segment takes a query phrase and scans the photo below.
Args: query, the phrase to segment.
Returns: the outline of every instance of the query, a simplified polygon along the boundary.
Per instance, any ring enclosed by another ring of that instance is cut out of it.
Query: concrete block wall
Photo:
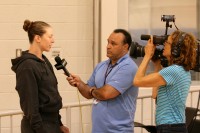
[[[34,1],[26,0],[8,0],[6,1],[0,1],[0,66],[1,64],[0,73],[0,112],[12,110],[16,110],[20,109],[18,94],[15,90],[16,81],[14,72],[11,71],[11,59],[16,57],[16,49],[28,50],[29,46],[28,37],[26,32],[22,28],[24,20],[27,19],[34,21],[40,20],[48,23],[52,26],[55,38],[55,42],[51,51],[47,53],[44,53],[50,60],[53,66],[55,63],[53,56],[53,52],[59,50],[61,58],[65,58],[68,63],[67,67],[70,72],[77,74],[85,81],[87,80],[91,73],[93,69],[93,0],[33,0]],[[78,102],[77,93],[76,89],[69,86],[64,75],[62,70],[58,71],[54,68],[59,84],[59,89],[60,93],[63,98],[63,104],[74,102]],[[6,127],[0,131],[4,133],[10,132],[10,129],[6,128],[10,124],[7,120],[10,118],[3,118],[1,121],[2,126]],[[74,115],[74,119],[73,124],[75,128],[79,129],[78,126],[79,120],[77,115]],[[15,133],[19,132],[19,126],[20,124],[18,120],[22,118],[17,116],[17,123],[13,122],[16,127]],[[90,121],[91,117],[87,117],[85,121],[87,126],[87,121]],[[79,114],[79,110],[78,109],[73,112],[75,114]],[[80,133],[78,129],[77,131],[73,131],[73,133]],[[87,100],[82,97],[81,98],[82,101]]]

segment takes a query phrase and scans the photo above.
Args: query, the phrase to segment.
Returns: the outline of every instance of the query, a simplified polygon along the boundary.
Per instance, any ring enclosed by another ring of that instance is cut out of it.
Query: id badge
[[[99,102],[99,100],[97,99],[93,99],[93,104],[98,104]]]

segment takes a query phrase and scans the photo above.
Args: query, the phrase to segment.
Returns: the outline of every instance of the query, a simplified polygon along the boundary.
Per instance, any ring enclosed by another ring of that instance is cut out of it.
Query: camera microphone
[[[58,70],[63,69],[64,73],[69,77],[70,77],[70,73],[68,71],[65,67],[67,64],[66,60],[64,59],[60,60],[62,59],[58,56],[57,57],[56,55],[55,60],[57,64],[55,64],[56,69]]]
[[[141,36],[141,40],[148,40],[152,37],[150,35],[146,35],[142,34]]]
[[[156,36],[158,35],[153,35],[153,44],[156,44],[163,45],[166,40],[167,40],[168,36],[169,35]],[[146,35],[142,34],[141,36],[141,40],[147,40],[151,39],[151,35]]]

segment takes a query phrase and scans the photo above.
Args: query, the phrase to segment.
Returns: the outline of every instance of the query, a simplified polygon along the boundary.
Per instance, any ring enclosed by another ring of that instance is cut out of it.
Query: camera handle
[[[166,24],[165,35],[167,35],[168,29],[168,27],[172,28],[172,25],[170,25],[168,20],[167,19]]]

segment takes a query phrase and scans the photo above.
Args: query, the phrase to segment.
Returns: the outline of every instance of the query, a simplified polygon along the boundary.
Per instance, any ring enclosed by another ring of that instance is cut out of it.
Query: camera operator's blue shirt
[[[188,93],[190,88],[191,82],[191,75],[189,71],[185,71],[183,67],[181,66],[176,65],[172,65],[163,69],[159,72],[162,77],[164,78],[167,84],[165,86],[161,86],[158,91],[157,101],[156,112],[156,125],[166,124],[170,124],[185,123],[185,106]]]
[[[110,85],[120,92],[120,95],[115,98],[108,100],[102,101],[98,101],[98,103],[94,104],[93,103],[92,116],[92,133],[133,133],[134,116],[136,108],[136,102],[138,94],[138,88],[133,86],[132,82],[138,68],[134,61],[130,58],[128,54],[126,54],[126,55],[119,59],[117,63],[117,65],[113,66],[109,65],[110,63],[110,59],[109,59],[98,64],[94,70],[92,75],[88,81],[88,85],[90,86],[94,86],[98,88],[104,87],[104,83]],[[106,72],[106,70],[108,75],[106,76],[105,77]]]

